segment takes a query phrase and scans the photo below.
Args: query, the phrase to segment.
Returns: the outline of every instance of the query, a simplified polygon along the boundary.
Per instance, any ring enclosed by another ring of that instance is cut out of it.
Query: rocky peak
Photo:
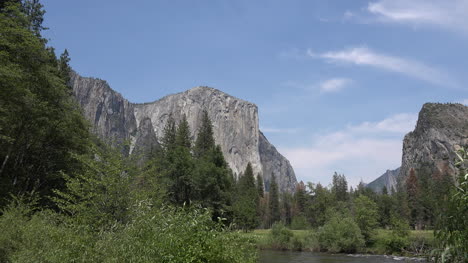
[[[242,174],[250,161],[255,174],[260,173],[263,177],[267,184],[274,173],[278,180],[279,188],[283,191],[293,191],[296,184],[296,178],[289,161],[276,150],[259,130],[258,107],[254,104],[240,99],[213,88],[201,86],[179,93],[166,96],[158,100],[148,103],[135,104],[129,102],[118,93],[111,89],[105,81],[92,78],[84,78],[73,72],[71,82],[75,96],[82,107],[84,115],[93,125],[94,132],[104,140],[120,143],[124,141],[130,141],[131,145],[125,152],[131,154],[141,154],[159,146],[158,139],[162,137],[164,128],[170,115],[178,122],[185,115],[191,128],[191,136],[195,139],[203,111],[206,110],[213,124],[213,130],[216,143],[220,145],[227,162],[234,173],[238,176]]]
[[[433,175],[446,176],[455,176],[458,172],[457,168],[452,164],[455,159],[455,153],[459,148],[468,146],[468,107],[461,104],[453,104],[425,103],[419,114],[418,121],[415,130],[407,134],[404,139],[403,146],[402,164],[399,176],[403,179],[409,175],[410,168],[417,170],[421,168],[429,169]]]

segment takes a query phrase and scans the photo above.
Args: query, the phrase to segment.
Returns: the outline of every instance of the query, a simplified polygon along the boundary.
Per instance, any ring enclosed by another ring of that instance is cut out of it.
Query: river
[[[426,262],[421,259],[411,259],[400,257],[396,257],[377,255],[357,255],[335,254],[316,253],[306,252],[273,251],[269,250],[261,250],[260,253],[260,263],[383,263],[406,262]]]

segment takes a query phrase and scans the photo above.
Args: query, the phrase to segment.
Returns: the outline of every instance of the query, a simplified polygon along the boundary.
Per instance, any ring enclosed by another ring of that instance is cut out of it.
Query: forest
[[[189,124],[184,117],[178,124],[170,117],[157,147],[144,154],[127,156],[117,147],[109,146],[90,132],[90,124],[83,117],[70,85],[70,56],[66,49],[60,56],[42,35],[45,10],[39,0],[1,0],[0,5],[0,230],[0,262],[257,262],[257,249],[285,249],[335,252],[393,253],[428,257],[440,262],[463,262],[467,257],[468,175],[465,170],[467,153],[461,150],[457,163],[461,172],[457,181],[445,176],[435,181],[428,170],[413,170],[405,182],[400,182],[397,188],[374,193],[362,183],[354,189],[349,187],[345,176],[337,173],[332,175],[332,184],[328,186],[312,183],[298,183],[294,192],[280,192],[274,175],[266,188],[261,174],[254,174],[250,163],[239,176],[233,174],[213,136],[213,124],[205,110],[195,139],[191,138]],[[414,239],[410,234],[412,230],[434,231],[434,237]],[[259,240],[254,231],[267,231],[268,238]],[[302,230],[303,237],[294,236],[295,230]],[[377,245],[379,250],[370,250]]]

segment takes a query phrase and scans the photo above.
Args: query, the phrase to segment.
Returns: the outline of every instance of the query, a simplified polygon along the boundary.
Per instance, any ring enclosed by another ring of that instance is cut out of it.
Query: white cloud
[[[460,103],[465,105],[468,106],[468,99],[463,99],[465,100],[460,101]]]
[[[347,86],[352,82],[350,79],[342,78],[334,78],[325,81],[321,83],[319,87],[320,87],[321,92],[336,92],[341,90]]]
[[[386,54],[376,52],[366,47],[356,47],[337,51],[331,51],[323,53],[315,53],[310,50],[306,53],[311,57],[316,58],[320,58],[332,63],[344,63],[362,66],[368,66],[402,74],[428,82],[434,84],[446,87],[454,87],[456,86],[451,78],[443,72],[435,68],[420,62],[395,56],[391,56]]]
[[[364,122],[356,126],[348,126],[348,130],[355,132],[368,133],[405,133],[411,130],[413,130],[417,120],[417,116],[418,115],[414,114],[403,113],[401,114],[394,115],[388,118],[378,122]]]
[[[414,26],[425,25],[441,27],[447,29],[458,32],[468,33],[468,0],[380,0],[369,3],[367,7],[367,11],[374,15],[377,20],[381,22],[390,23],[408,24]]]
[[[290,128],[278,128],[264,127],[260,127],[260,130],[265,133],[280,133],[293,134],[298,132],[299,130],[300,129]]]
[[[402,145],[402,138],[408,132],[414,129],[416,121],[416,114],[401,113],[376,122],[364,122],[357,125],[351,125],[342,130],[318,135],[314,136],[309,146],[294,148],[282,147],[279,151],[286,156],[293,166],[299,179],[311,181],[315,183],[320,182],[326,185],[331,182],[331,177],[334,171],[345,174],[350,185],[357,185],[361,179],[367,182],[374,180],[388,169],[393,169],[397,167],[401,164]]]

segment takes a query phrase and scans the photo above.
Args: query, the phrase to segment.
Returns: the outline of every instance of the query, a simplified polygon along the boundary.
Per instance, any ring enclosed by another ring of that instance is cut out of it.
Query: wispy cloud
[[[417,117],[416,114],[403,113],[394,115],[382,120],[374,122],[365,122],[355,125],[350,125],[342,130],[316,135],[309,146],[294,148],[281,148],[280,150],[291,162],[298,176],[314,182],[329,183],[332,175],[334,171],[344,173],[347,177],[350,184],[354,185],[358,184],[361,179],[367,182],[374,180],[388,169],[392,169],[397,167],[401,164],[402,144],[402,138],[408,132],[414,129]]]
[[[468,33],[468,22],[467,18],[468,10],[468,0],[382,0],[378,0],[368,4],[366,11],[370,13],[376,21],[386,23],[391,23],[415,26],[435,26],[466,34]],[[350,12],[346,12],[344,17],[349,17]]]
[[[321,92],[337,92],[343,89],[353,82],[352,81],[352,80],[345,78],[332,78],[321,83],[319,87]]]
[[[354,126],[348,126],[348,130],[353,132],[366,133],[405,133],[413,129],[415,124],[417,120],[417,115],[415,114],[401,113],[403,114],[397,114],[378,122],[364,122],[358,125]]]
[[[299,129],[293,128],[278,128],[264,127],[260,127],[260,130],[265,133],[276,133],[293,134],[299,132]]]
[[[418,61],[376,52],[369,48],[365,47],[354,47],[352,48],[337,51],[333,51],[322,53],[315,53],[311,50],[308,50],[307,54],[311,57],[316,58],[320,58],[332,63],[344,63],[362,66],[368,66],[402,74],[444,87],[450,87],[452,88],[457,86],[451,78],[447,74],[442,71]]]

